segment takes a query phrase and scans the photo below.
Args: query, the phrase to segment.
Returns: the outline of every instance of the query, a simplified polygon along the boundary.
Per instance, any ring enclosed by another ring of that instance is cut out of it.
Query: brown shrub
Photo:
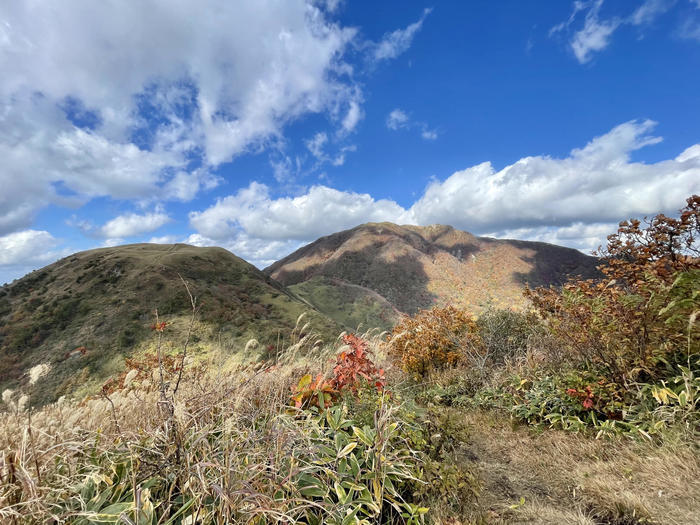
[[[599,267],[605,277],[601,281],[585,280],[571,281],[562,290],[539,288],[524,292],[574,361],[584,361],[610,370],[618,381],[625,382],[640,377],[653,377],[658,364],[698,351],[699,335],[694,327],[696,311],[700,302],[696,289],[700,280],[700,195],[689,197],[677,220],[660,214],[645,222],[645,228],[639,220],[623,221],[616,233],[609,236],[607,248],[598,250],[605,263]]]
[[[483,346],[479,337],[476,323],[470,314],[463,310],[449,306],[444,308],[436,307],[429,310],[424,310],[412,317],[405,317],[394,329],[387,343],[390,356],[406,371],[420,377],[425,377],[432,372],[455,366],[464,361],[467,349],[479,351]]]

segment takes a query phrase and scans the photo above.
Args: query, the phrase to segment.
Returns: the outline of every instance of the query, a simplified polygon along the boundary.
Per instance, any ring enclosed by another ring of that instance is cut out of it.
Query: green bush
[[[507,358],[523,354],[527,349],[532,337],[541,333],[543,328],[534,314],[490,307],[480,314],[476,322],[478,331],[486,353],[491,364],[501,363]]]

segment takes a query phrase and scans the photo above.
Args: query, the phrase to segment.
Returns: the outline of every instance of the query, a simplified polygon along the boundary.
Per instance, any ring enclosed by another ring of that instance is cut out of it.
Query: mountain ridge
[[[186,280],[199,308],[193,346],[204,352],[216,344],[230,349],[243,348],[250,339],[256,339],[261,349],[276,344],[279,337],[285,337],[291,332],[300,314],[307,312],[313,329],[328,338],[335,337],[341,328],[302,299],[246,261],[219,247],[202,248],[184,244],[164,245],[142,243],[77,252],[0,288],[0,390],[26,382],[26,371],[40,363],[49,363],[53,370],[42,385],[31,388],[33,399],[45,402],[79,388],[83,382],[105,378],[123,365],[123,359],[151,344],[153,339],[150,327],[155,321],[154,313],[157,308],[160,321],[167,322],[167,336],[182,343],[191,312],[190,300],[180,278]]]
[[[450,303],[470,309],[482,309],[489,301],[500,300],[509,302],[516,306],[523,304],[522,291],[525,286],[560,285],[573,276],[597,277],[599,260],[573,249],[540,242],[479,237],[447,225],[414,226],[383,223],[366,223],[344,231],[322,237],[262,270],[286,286],[293,288],[318,276],[322,276],[365,287],[378,293],[401,312],[410,314],[433,305]]]

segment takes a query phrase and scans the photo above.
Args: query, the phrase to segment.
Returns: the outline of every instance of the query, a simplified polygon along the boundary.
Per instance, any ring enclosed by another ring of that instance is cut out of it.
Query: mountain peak
[[[449,304],[478,310],[491,302],[511,306],[523,305],[522,292],[526,285],[561,285],[571,276],[596,276],[598,260],[572,249],[541,243],[483,238],[447,225],[436,224],[427,226],[400,225],[382,222],[362,224],[354,228],[323,237],[266,268],[264,272],[285,285],[293,287],[319,277],[363,287],[379,294],[398,310],[410,314],[428,306]]]

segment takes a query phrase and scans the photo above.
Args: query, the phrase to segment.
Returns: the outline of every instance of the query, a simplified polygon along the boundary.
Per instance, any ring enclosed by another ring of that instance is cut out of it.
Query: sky
[[[480,235],[551,242],[591,253],[626,218],[676,213],[691,194],[700,193],[700,0],[473,1],[231,0],[141,0],[96,2],[89,0],[0,2],[0,283],[8,282],[71,253],[104,246],[148,242],[221,246],[262,268],[319,237],[367,222],[389,221],[401,224],[446,224]]]

